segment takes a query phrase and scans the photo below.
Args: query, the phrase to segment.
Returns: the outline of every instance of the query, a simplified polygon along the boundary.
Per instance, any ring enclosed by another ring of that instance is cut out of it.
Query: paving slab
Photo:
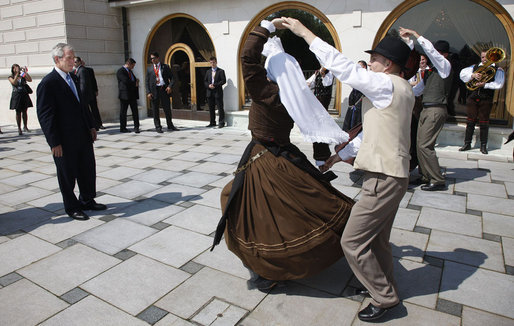
[[[353,274],[345,258],[341,258],[340,260],[318,274],[307,278],[297,280],[293,281],[315,289],[338,296],[341,296],[345,287],[349,284]]]
[[[215,181],[222,178],[222,176],[207,173],[197,172],[189,172],[177,177],[173,178],[172,182],[175,183],[186,185],[194,187],[202,187]]]
[[[0,276],[7,274],[41,259],[51,255],[63,249],[33,236],[29,234],[25,234],[9,241],[0,244],[0,261],[2,262],[0,265]]]
[[[0,215],[0,235],[7,235],[11,234],[16,231],[48,220],[55,216],[55,214],[45,210],[38,208],[29,206],[29,207],[22,209],[15,210],[4,213]]]
[[[394,257],[412,260],[412,261],[423,262],[424,255],[427,245],[429,237],[428,235],[416,232],[414,232],[393,228],[391,231],[390,241],[392,249],[392,253]]]
[[[500,243],[477,238],[450,233],[436,230],[432,230],[429,241],[426,254],[430,256],[461,263],[468,264],[474,266],[495,270],[501,272],[505,272],[503,261],[503,257]]]
[[[193,197],[194,198],[189,199],[189,201],[196,204],[200,204],[214,208],[220,208],[221,204],[220,201],[220,197],[222,190],[221,188],[215,188],[201,194],[201,195]],[[218,216],[221,217],[221,215]]]
[[[418,210],[403,208],[400,207],[398,210],[393,223],[393,227],[395,228],[402,229],[410,231],[413,231],[416,225],[416,223],[420,214],[420,211]]]
[[[219,271],[239,277],[243,279],[250,279],[250,271],[246,268],[238,257],[230,251],[228,249],[224,239],[215,247],[213,251],[208,250],[204,252],[193,259],[196,263],[210,267]]]
[[[429,207],[437,208],[456,212],[460,212],[465,213],[466,209],[466,198],[462,196],[452,195],[437,192],[433,192],[420,190],[415,190],[411,200],[410,199],[410,204],[413,205]]]
[[[140,196],[144,195],[148,193],[156,190],[160,188],[158,185],[140,181],[132,180],[133,181],[124,182],[120,184],[110,188],[104,189],[103,192],[116,196],[129,199],[134,199]]]
[[[483,228],[485,233],[493,234],[508,237],[514,238],[514,217],[505,215],[483,212],[482,216],[483,220]]]
[[[502,242],[505,264],[510,266],[514,266],[514,239],[512,238],[506,237],[502,237]]]
[[[91,229],[76,236],[73,239],[84,244],[108,254],[112,255],[122,250],[143,239],[148,237],[157,232],[157,230],[131,221],[120,219],[117,219],[103,224],[95,228]]]
[[[112,214],[114,215],[135,222],[145,225],[150,226],[184,210],[186,208],[152,199],[145,199]]]
[[[206,190],[199,188],[182,185],[176,184],[172,184],[167,186],[161,187],[158,189],[145,195],[145,197],[154,199],[172,204],[188,201],[197,196],[203,194]]]
[[[444,267],[439,297],[451,301],[511,318],[514,318],[514,311],[512,308],[514,305],[514,297],[511,292],[514,287],[514,279],[512,276],[467,265],[451,262],[446,262]]]
[[[214,299],[204,308],[196,315],[191,320],[202,325],[236,325],[239,320],[248,312],[243,309],[229,304],[218,299]]]
[[[27,186],[22,188],[24,189],[15,190],[9,193],[3,194],[0,197],[0,202],[9,205],[13,206],[29,201],[39,198],[47,196],[54,193],[48,190],[36,187],[31,186]]]
[[[488,196],[472,194],[469,194],[468,197],[467,208],[475,210],[479,210],[484,212],[488,212],[506,215],[514,216],[514,201],[510,199],[505,199]]]
[[[149,183],[156,184],[160,183],[164,181],[168,181],[178,176],[182,175],[182,173],[180,172],[171,171],[159,169],[151,169],[153,170],[146,171],[131,177],[132,179]]]
[[[458,167],[454,168],[446,168],[446,178],[470,180],[485,182],[491,182],[491,177],[490,172],[486,171],[482,169],[477,169],[469,168]]]
[[[360,307],[360,303],[344,298],[338,297],[298,284],[290,283],[287,288],[287,293],[281,293],[277,290],[273,290],[241,323],[248,326],[259,325],[352,325],[352,321]]]
[[[173,226],[171,226],[137,243],[129,248],[131,250],[177,268],[183,265],[207,249],[212,245],[213,238],[191,231]]]
[[[439,289],[442,273],[442,268],[423,263],[413,261],[405,259],[394,259],[394,274],[398,287],[399,296],[401,300],[433,309],[436,307]]]
[[[80,244],[76,244],[61,251],[53,255],[36,262],[19,270],[18,273],[37,284],[59,296],[67,292],[119,263],[120,260]]]
[[[84,221],[75,220],[65,215],[60,215],[40,223],[23,228],[23,230],[37,237],[54,244],[70,238],[104,223],[105,222],[95,219],[91,219]]]
[[[454,212],[428,207],[423,207],[417,223],[417,226],[454,233],[476,237],[482,237],[482,218],[479,216]]]
[[[217,271],[208,267],[205,267],[161,299],[154,304],[158,307],[168,311],[182,318],[187,319],[191,317],[215,297],[229,303],[250,311],[256,307],[266,295],[258,290],[247,290],[246,280]]]
[[[464,306],[462,313],[462,326],[482,326],[486,325],[503,326],[512,326],[514,323],[514,319],[504,317],[479,310]]]
[[[191,276],[190,274],[158,262],[149,258],[140,255],[136,255],[82,285],[83,289],[121,309],[134,315],[136,315],[147,307]]]
[[[507,198],[506,187],[502,184],[497,184],[486,182],[482,182],[471,180],[457,179],[455,183],[455,191],[466,193],[470,193],[490,196],[503,198]]]
[[[35,325],[41,322],[69,306],[67,303],[59,299],[52,294],[27,280],[22,279],[6,287],[0,289],[0,321],[0,325],[19,326]]]
[[[165,220],[164,222],[187,229],[203,234],[208,235],[215,231],[222,214],[220,209],[197,204],[184,210]]]
[[[41,326],[53,326],[72,325],[91,326],[106,325],[106,321],[109,321],[109,325],[140,326],[147,326],[148,324],[97,298],[90,295],[70,307],[42,323]]]

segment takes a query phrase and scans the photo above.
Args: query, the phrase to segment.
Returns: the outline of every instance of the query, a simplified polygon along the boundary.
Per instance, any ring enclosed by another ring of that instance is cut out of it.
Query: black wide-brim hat
[[[411,51],[410,47],[406,43],[400,39],[395,37],[390,36],[386,36],[381,40],[373,50],[368,50],[364,52],[371,54],[376,53],[381,55],[392,61],[396,64],[403,68],[407,62]]]

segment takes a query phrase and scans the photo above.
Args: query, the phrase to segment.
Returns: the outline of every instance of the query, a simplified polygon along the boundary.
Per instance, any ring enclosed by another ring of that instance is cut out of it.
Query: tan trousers
[[[419,164],[424,177],[433,184],[445,184],[445,179],[441,172],[441,170],[435,150],[435,145],[437,138],[444,126],[447,115],[447,111],[446,107],[431,107],[421,110],[417,134],[417,153]]]
[[[378,173],[365,172],[361,198],[353,207],[349,219],[342,236],[341,243],[344,254],[352,270],[357,278],[370,293],[373,305],[382,308],[386,308],[396,305],[399,301],[393,274],[393,263],[391,247],[389,241],[392,225],[400,203],[408,188],[408,178],[397,178]]]

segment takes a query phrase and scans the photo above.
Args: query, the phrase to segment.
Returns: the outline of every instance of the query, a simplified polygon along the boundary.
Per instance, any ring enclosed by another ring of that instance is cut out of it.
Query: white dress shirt
[[[324,87],[328,87],[332,85],[333,83],[333,76],[331,72],[329,70],[328,74],[327,72],[323,78],[322,76],[322,84]],[[306,81],[310,89],[313,89],[315,86],[316,72],[310,76]],[[319,69],[317,72],[319,73]]]
[[[503,87],[505,80],[504,74],[504,70],[501,68],[497,68],[495,76],[493,81],[486,83],[484,86],[485,89],[499,89]],[[460,75],[460,79],[465,83],[469,82],[472,78],[471,76],[473,72],[474,65],[468,67],[461,70]],[[480,67],[484,64],[480,63],[479,65]]]

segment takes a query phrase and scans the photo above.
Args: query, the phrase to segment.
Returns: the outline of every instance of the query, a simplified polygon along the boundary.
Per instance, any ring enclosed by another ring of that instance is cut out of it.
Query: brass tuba
[[[466,83],[467,89],[473,91],[478,88],[477,83],[487,82],[495,76],[496,70],[495,68],[491,67],[491,64],[496,64],[504,60],[506,55],[504,50],[500,48],[496,47],[492,47],[486,52],[486,56],[487,62],[481,66],[475,71],[472,73],[479,73],[483,76],[479,80],[475,79],[472,79]]]

